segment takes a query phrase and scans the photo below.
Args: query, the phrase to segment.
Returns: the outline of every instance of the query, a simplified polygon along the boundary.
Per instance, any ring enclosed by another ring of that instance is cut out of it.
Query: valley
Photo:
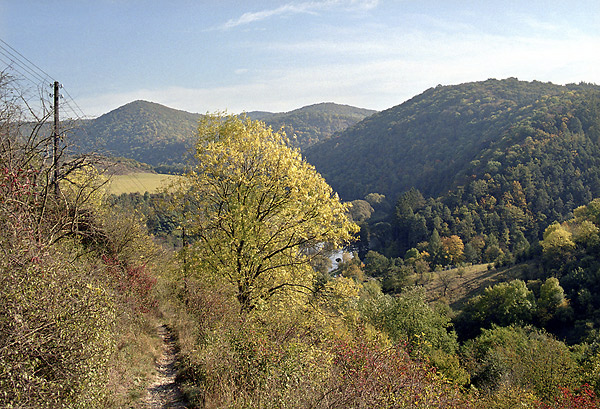
[[[9,335],[0,342],[0,403],[5,406],[140,407],[308,407],[512,408],[518,405],[532,409],[599,408],[600,382],[600,86],[586,83],[563,85],[507,78],[431,88],[396,106],[380,112],[330,103],[315,104],[284,113],[250,112],[246,115],[194,114],[139,100],[69,129],[72,143],[55,182],[52,164],[43,159],[50,139],[45,129],[6,115],[1,124],[6,131],[0,153],[0,242],[4,256],[0,261],[0,331]],[[177,397],[167,404],[161,390],[176,391]],[[90,154],[90,160],[78,161],[78,154]]]

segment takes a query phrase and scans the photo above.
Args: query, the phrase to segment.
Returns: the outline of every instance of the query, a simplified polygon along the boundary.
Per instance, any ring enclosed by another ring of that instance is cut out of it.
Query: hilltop
[[[376,113],[377,111],[366,109],[358,108],[346,105],[341,105],[329,102],[310,105],[293,111],[280,113],[251,112],[247,114],[253,119],[262,120],[275,129],[283,128],[287,136],[291,138],[294,145],[303,148],[310,146],[327,139],[335,133],[343,130]]]
[[[103,153],[112,156],[125,157],[153,165],[179,163],[187,150],[191,147],[193,135],[201,115],[170,108],[159,104],[146,101],[134,101],[87,122],[74,130],[72,138],[82,151],[87,152],[91,151]]]
[[[130,158],[154,166],[165,165],[169,166],[185,164],[188,150],[193,146],[198,122],[203,115],[179,110],[148,101],[133,101],[95,119],[80,122],[71,132],[68,138],[83,152],[98,152],[113,156]],[[295,145],[302,148],[326,138],[358,122],[376,111],[329,103],[313,105],[284,113],[256,112],[247,113],[254,119],[259,119],[276,129],[283,128]]]
[[[532,159],[530,155],[518,155],[528,150],[528,146],[552,143],[554,137],[563,142],[559,152],[549,148],[548,153],[557,161],[570,163],[584,172],[587,163],[582,163],[582,155],[568,159],[561,154],[572,144],[567,139],[574,135],[579,135],[572,148],[585,151],[585,157],[593,162],[597,156],[597,144],[600,134],[600,121],[596,109],[600,87],[587,84],[563,86],[535,81],[527,82],[511,78],[503,80],[491,80],[431,88],[404,103],[375,114],[329,139],[307,149],[304,156],[321,172],[336,191],[347,200],[362,198],[368,193],[377,192],[393,198],[414,187],[427,196],[438,196],[476,179],[485,179],[487,174],[508,171],[518,165],[518,161],[527,162]],[[596,195],[600,193],[600,186],[590,187]]]

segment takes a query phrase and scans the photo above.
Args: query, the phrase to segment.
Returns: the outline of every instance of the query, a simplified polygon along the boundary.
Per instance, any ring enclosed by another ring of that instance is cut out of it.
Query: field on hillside
[[[108,193],[119,195],[123,193],[143,193],[145,192],[154,193],[163,188],[180,177],[175,175],[148,173],[149,172],[136,172],[120,175],[115,175],[111,177],[108,186]]]
[[[453,309],[460,310],[463,304],[473,297],[483,292],[486,287],[492,286],[501,282],[508,281],[515,279],[526,279],[527,271],[538,269],[535,263],[524,263],[509,267],[495,268],[488,269],[488,264],[481,264],[428,273],[426,277],[414,277],[415,282],[424,286],[431,301],[444,299],[450,304]]]

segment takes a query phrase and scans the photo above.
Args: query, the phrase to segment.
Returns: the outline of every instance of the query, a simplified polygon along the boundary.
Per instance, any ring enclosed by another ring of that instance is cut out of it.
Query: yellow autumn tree
[[[289,147],[283,133],[274,131],[261,122],[235,116],[207,115],[200,123],[195,153],[196,165],[187,175],[180,191],[180,203],[189,203],[182,222],[190,234],[196,237],[193,253],[197,262],[196,274],[209,274],[223,279],[230,284],[243,312],[253,311],[256,307],[287,295],[301,293],[310,294],[314,287],[315,274],[309,262],[324,247],[324,243],[340,246],[349,241],[357,228],[347,217],[347,208],[313,166],[304,161],[299,151]]]
[[[540,243],[542,247],[544,254],[548,256],[557,255],[566,255],[575,249],[576,246],[573,240],[573,235],[566,224],[562,224],[555,222],[546,228],[543,235],[543,239]]]
[[[445,259],[451,264],[456,264],[462,260],[464,252],[464,244],[458,235],[453,235],[449,237],[445,237],[441,238],[442,242],[442,249]]]

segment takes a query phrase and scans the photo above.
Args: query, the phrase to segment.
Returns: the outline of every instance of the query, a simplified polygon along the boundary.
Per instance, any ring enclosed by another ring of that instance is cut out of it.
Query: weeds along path
[[[165,325],[160,325],[157,330],[163,341],[163,348],[162,353],[156,364],[158,373],[155,380],[148,388],[148,396],[146,401],[150,409],[181,409],[186,408],[184,397],[176,381],[176,364],[178,348],[176,339],[169,327]]]

